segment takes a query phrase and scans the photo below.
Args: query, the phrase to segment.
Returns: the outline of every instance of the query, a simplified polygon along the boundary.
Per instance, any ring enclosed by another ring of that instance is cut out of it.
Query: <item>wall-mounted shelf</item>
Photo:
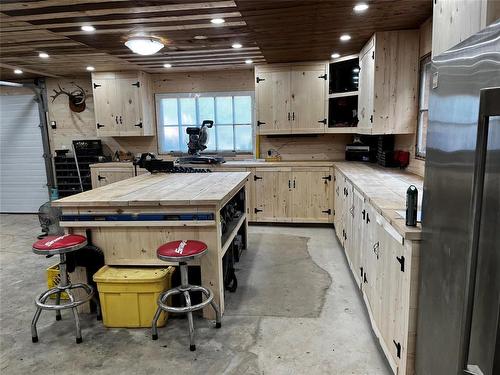
[[[348,91],[350,92],[335,93],[329,94],[329,98],[347,97],[348,96],[356,96],[358,95],[358,91]]]

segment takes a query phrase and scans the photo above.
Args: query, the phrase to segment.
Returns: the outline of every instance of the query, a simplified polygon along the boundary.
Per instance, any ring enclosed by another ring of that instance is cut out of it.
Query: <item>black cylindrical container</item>
[[[406,199],[406,226],[417,226],[417,217],[418,195],[418,190],[414,185],[410,185],[407,190]]]

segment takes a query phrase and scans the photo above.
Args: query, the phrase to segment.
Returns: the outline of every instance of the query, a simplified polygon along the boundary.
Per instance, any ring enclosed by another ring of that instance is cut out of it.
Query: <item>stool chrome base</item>
[[[35,298],[35,304],[37,308],[31,324],[32,343],[38,342],[38,336],[36,326],[38,320],[41,314],[42,310],[56,310],[56,320],[58,321],[62,319],[61,314],[61,310],[68,309],[72,309],[76,327],[76,343],[78,344],[82,342],[81,329],[77,307],[93,299],[97,306],[97,320],[102,320],[100,305],[92,286],[83,283],[71,284],[68,280],[66,271],[65,254],[60,254],[61,261],[59,265],[60,275],[60,284],[56,287],[43,292],[39,297]],[[87,295],[81,299],[76,299],[71,291],[77,289],[83,289]],[[69,296],[69,302],[61,304],[61,293],[64,292]],[[56,299],[55,304],[50,304],[45,302],[53,295],[56,295]]]
[[[186,263],[180,263],[181,279],[182,286],[170,289],[164,292],[159,296],[158,307],[152,322],[152,340],[158,340],[158,334],[157,323],[162,311],[165,311],[175,313],[186,313],[188,318],[190,342],[190,351],[196,351],[194,332],[194,325],[192,313],[194,311],[202,309],[210,304],[216,314],[216,328],[221,328],[221,314],[218,306],[213,299],[214,297],[212,292],[208,289],[201,286],[191,285],[187,281],[187,267]],[[186,303],[186,307],[175,307],[166,305],[169,297],[177,294],[183,294]],[[202,292],[206,299],[200,303],[195,305],[191,304],[190,292],[194,292],[198,291]]]

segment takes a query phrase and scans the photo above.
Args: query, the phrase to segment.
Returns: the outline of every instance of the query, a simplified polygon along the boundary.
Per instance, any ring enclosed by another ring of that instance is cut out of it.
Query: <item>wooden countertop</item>
[[[54,201],[52,205],[60,207],[91,207],[122,206],[158,206],[215,205],[220,206],[227,202],[245,183],[249,174],[248,172],[227,172],[221,173],[205,173],[145,174]]]
[[[420,222],[416,227],[409,227],[405,225],[405,219],[400,216],[397,211],[406,210],[406,191],[409,185],[414,185],[418,188],[418,193],[419,210],[421,206],[423,189],[423,178],[411,173],[397,169],[393,169],[385,168],[372,164],[353,162],[334,162],[335,167],[347,177],[357,189],[379,212],[396,230],[401,235],[406,239],[411,240],[421,240],[421,226]]]
[[[227,168],[245,168],[278,167],[330,167],[334,165],[334,162],[330,161],[290,161],[268,162],[261,159],[256,159],[254,160],[229,160],[222,164],[218,165],[194,164],[188,165],[194,168],[207,168],[215,170]],[[90,165],[90,167],[128,167],[132,165],[132,162],[106,162],[104,163],[98,163]]]

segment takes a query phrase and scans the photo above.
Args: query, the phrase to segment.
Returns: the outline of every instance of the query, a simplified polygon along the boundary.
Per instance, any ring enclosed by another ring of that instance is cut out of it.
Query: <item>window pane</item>
[[[207,148],[206,151],[216,151],[216,135],[215,126],[211,128],[207,128],[208,136]]]
[[[234,99],[235,123],[238,124],[251,124],[252,111],[251,104],[251,96],[235,96]]]
[[[163,130],[163,148],[165,149],[161,150],[165,152],[175,151],[179,150],[179,130],[177,126],[170,126],[168,127],[164,127]]]
[[[420,98],[419,109],[428,109],[428,102],[430,93],[431,79],[431,61],[426,59],[422,62],[421,66],[420,89]]]
[[[239,126],[235,126],[235,147],[236,151],[252,151],[252,125],[241,125]]]
[[[232,101],[232,97],[216,97],[216,111],[217,115],[216,124],[233,124]]]
[[[160,125],[174,125],[178,124],[177,100],[176,98],[171,98],[173,99],[162,99],[161,102],[161,109],[163,116],[163,124]]]
[[[210,120],[215,121],[214,114],[214,98],[212,97],[201,97],[198,99],[199,115],[199,122],[200,126],[201,124],[204,120]]]
[[[419,115],[417,139],[417,156],[424,157],[425,157],[426,153],[426,143],[428,124],[428,111],[422,111]]]
[[[187,152],[188,149],[187,144],[189,141],[189,136],[186,132],[187,126],[183,126],[181,129],[181,136],[180,151],[185,152]]]
[[[221,125],[217,126],[217,142],[218,150],[221,151],[225,151],[234,150],[233,143],[233,127],[231,126],[219,126]]]
[[[181,120],[183,125],[195,125],[196,123],[196,103],[194,98],[181,98],[180,101]]]

